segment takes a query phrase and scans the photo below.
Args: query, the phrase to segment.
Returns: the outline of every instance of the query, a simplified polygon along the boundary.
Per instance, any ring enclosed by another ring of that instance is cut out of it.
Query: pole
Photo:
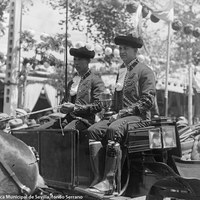
[[[190,46],[189,50],[188,61],[188,69],[189,79],[188,94],[188,124],[190,125],[194,124],[191,122],[193,122],[192,118],[193,114],[192,110],[193,92],[192,82],[193,76],[193,68],[191,60],[192,53],[192,49]]]
[[[20,37],[19,41],[20,39],[19,46],[19,56],[18,60],[19,58],[19,62],[18,71],[20,72],[22,70],[23,66],[21,68],[21,42],[22,26],[22,10],[23,6],[21,5],[20,20],[20,31],[19,33]],[[22,88],[21,89],[19,82],[18,84],[18,107],[22,107],[20,106],[24,105],[24,83]],[[22,5],[22,2],[21,3]]]
[[[165,115],[167,118],[168,114],[168,78],[169,74],[170,60],[170,50],[171,36],[170,38],[171,32],[171,22],[169,22],[168,25],[168,31],[167,46],[167,59],[166,72],[165,87],[165,93],[164,97],[165,101],[164,104],[165,102]]]
[[[65,97],[66,99],[67,91],[68,78],[67,67],[68,69],[67,65],[68,55],[67,57],[68,50],[67,52],[68,46],[67,42],[68,32],[68,0],[66,0],[66,28],[65,43]]]
[[[11,2],[10,0],[9,19],[8,42],[7,49],[7,54],[6,71],[5,80],[4,91],[4,95],[3,112],[7,113],[7,114],[11,115],[15,113],[15,110],[18,106],[18,76],[18,72],[20,65],[20,40],[21,22],[22,0],[12,0]]]

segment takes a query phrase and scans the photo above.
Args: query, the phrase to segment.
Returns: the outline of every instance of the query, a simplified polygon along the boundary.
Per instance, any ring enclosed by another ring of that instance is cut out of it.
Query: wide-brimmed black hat
[[[136,37],[131,34],[130,34],[126,36],[120,35],[115,37],[114,41],[116,45],[124,45],[129,46],[133,48],[141,48],[143,45],[143,41],[140,37]]]
[[[89,59],[94,58],[95,54],[95,52],[93,51],[88,50],[85,46],[84,47],[76,48],[71,48],[70,51],[70,55],[75,56],[73,57],[85,58]]]

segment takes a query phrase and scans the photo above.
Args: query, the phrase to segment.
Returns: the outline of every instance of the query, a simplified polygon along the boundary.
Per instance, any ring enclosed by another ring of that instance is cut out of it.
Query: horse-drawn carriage
[[[54,129],[49,129],[37,131],[33,129],[29,130],[19,130],[11,133],[16,137],[35,149],[39,156],[39,170],[41,175],[44,179],[47,187],[38,189],[35,194],[47,197],[47,196],[58,195],[63,199],[71,198],[88,199],[130,199],[136,197],[147,195],[146,199],[162,199],[165,197],[183,197],[185,193],[190,196],[197,193],[191,193],[186,190],[187,186],[193,187],[192,184],[188,184],[186,180],[180,176],[174,161],[181,156],[180,141],[176,126],[176,122],[169,118],[156,118],[150,121],[144,121],[129,123],[127,129],[127,134],[125,143],[122,147],[122,161],[121,165],[122,169],[120,176],[121,181],[118,184],[118,191],[111,196],[92,193],[87,189],[92,179],[92,175],[89,158],[89,149],[87,139],[87,131],[83,132],[74,131],[64,132]],[[133,123],[138,123],[140,128],[133,129]],[[198,179],[194,184],[199,184]]]

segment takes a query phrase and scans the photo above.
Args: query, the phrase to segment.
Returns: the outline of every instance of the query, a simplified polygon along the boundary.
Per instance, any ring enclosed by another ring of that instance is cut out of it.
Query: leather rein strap
[[[22,184],[16,175],[7,163],[0,157],[0,162],[9,175],[14,181],[19,188],[21,193],[21,194],[26,195],[30,194],[31,193],[31,189],[28,187]]]

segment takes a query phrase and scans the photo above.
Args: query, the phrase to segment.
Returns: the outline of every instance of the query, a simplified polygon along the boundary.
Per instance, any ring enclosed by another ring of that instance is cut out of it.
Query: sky
[[[29,30],[35,33],[35,38],[39,40],[39,36],[44,33],[52,35],[58,33],[63,33],[65,30],[65,26],[63,30],[62,30],[58,23],[60,19],[64,19],[65,17],[65,13],[61,15],[58,10],[53,10],[53,8],[44,3],[41,3],[45,1],[38,0],[34,0],[34,5],[32,6],[29,5],[30,10],[24,15],[22,17],[22,30]],[[70,27],[69,28],[69,32],[71,36],[70,38],[72,41],[74,43],[81,40],[86,42],[86,37],[85,33],[76,31],[71,32]],[[7,50],[7,33],[4,37],[0,37],[0,51],[6,54]],[[151,23],[151,29],[156,29],[156,27],[162,25],[159,21],[158,23]],[[167,29],[162,27],[163,33],[167,34]],[[25,0],[25,3],[29,1]],[[63,57],[63,55],[60,56]],[[8,24],[8,19],[7,22]]]
[[[30,10],[25,14],[22,17],[22,30],[29,30],[33,32],[35,36],[36,40],[37,38],[38,40],[40,35],[45,33],[46,34],[53,35],[57,33],[61,33],[65,32],[65,26],[63,30],[62,30],[58,23],[60,19],[66,18],[65,17],[65,15],[61,15],[58,10],[54,10],[49,6],[48,6],[40,0],[34,0],[34,6],[29,6]],[[7,50],[7,35],[6,33],[4,37],[0,37],[0,51],[6,54]],[[85,34],[80,32],[75,31],[71,32],[70,30],[71,40],[73,41],[77,41],[81,39],[79,38],[85,38]],[[9,17],[7,14],[6,19],[6,25],[8,25]]]

